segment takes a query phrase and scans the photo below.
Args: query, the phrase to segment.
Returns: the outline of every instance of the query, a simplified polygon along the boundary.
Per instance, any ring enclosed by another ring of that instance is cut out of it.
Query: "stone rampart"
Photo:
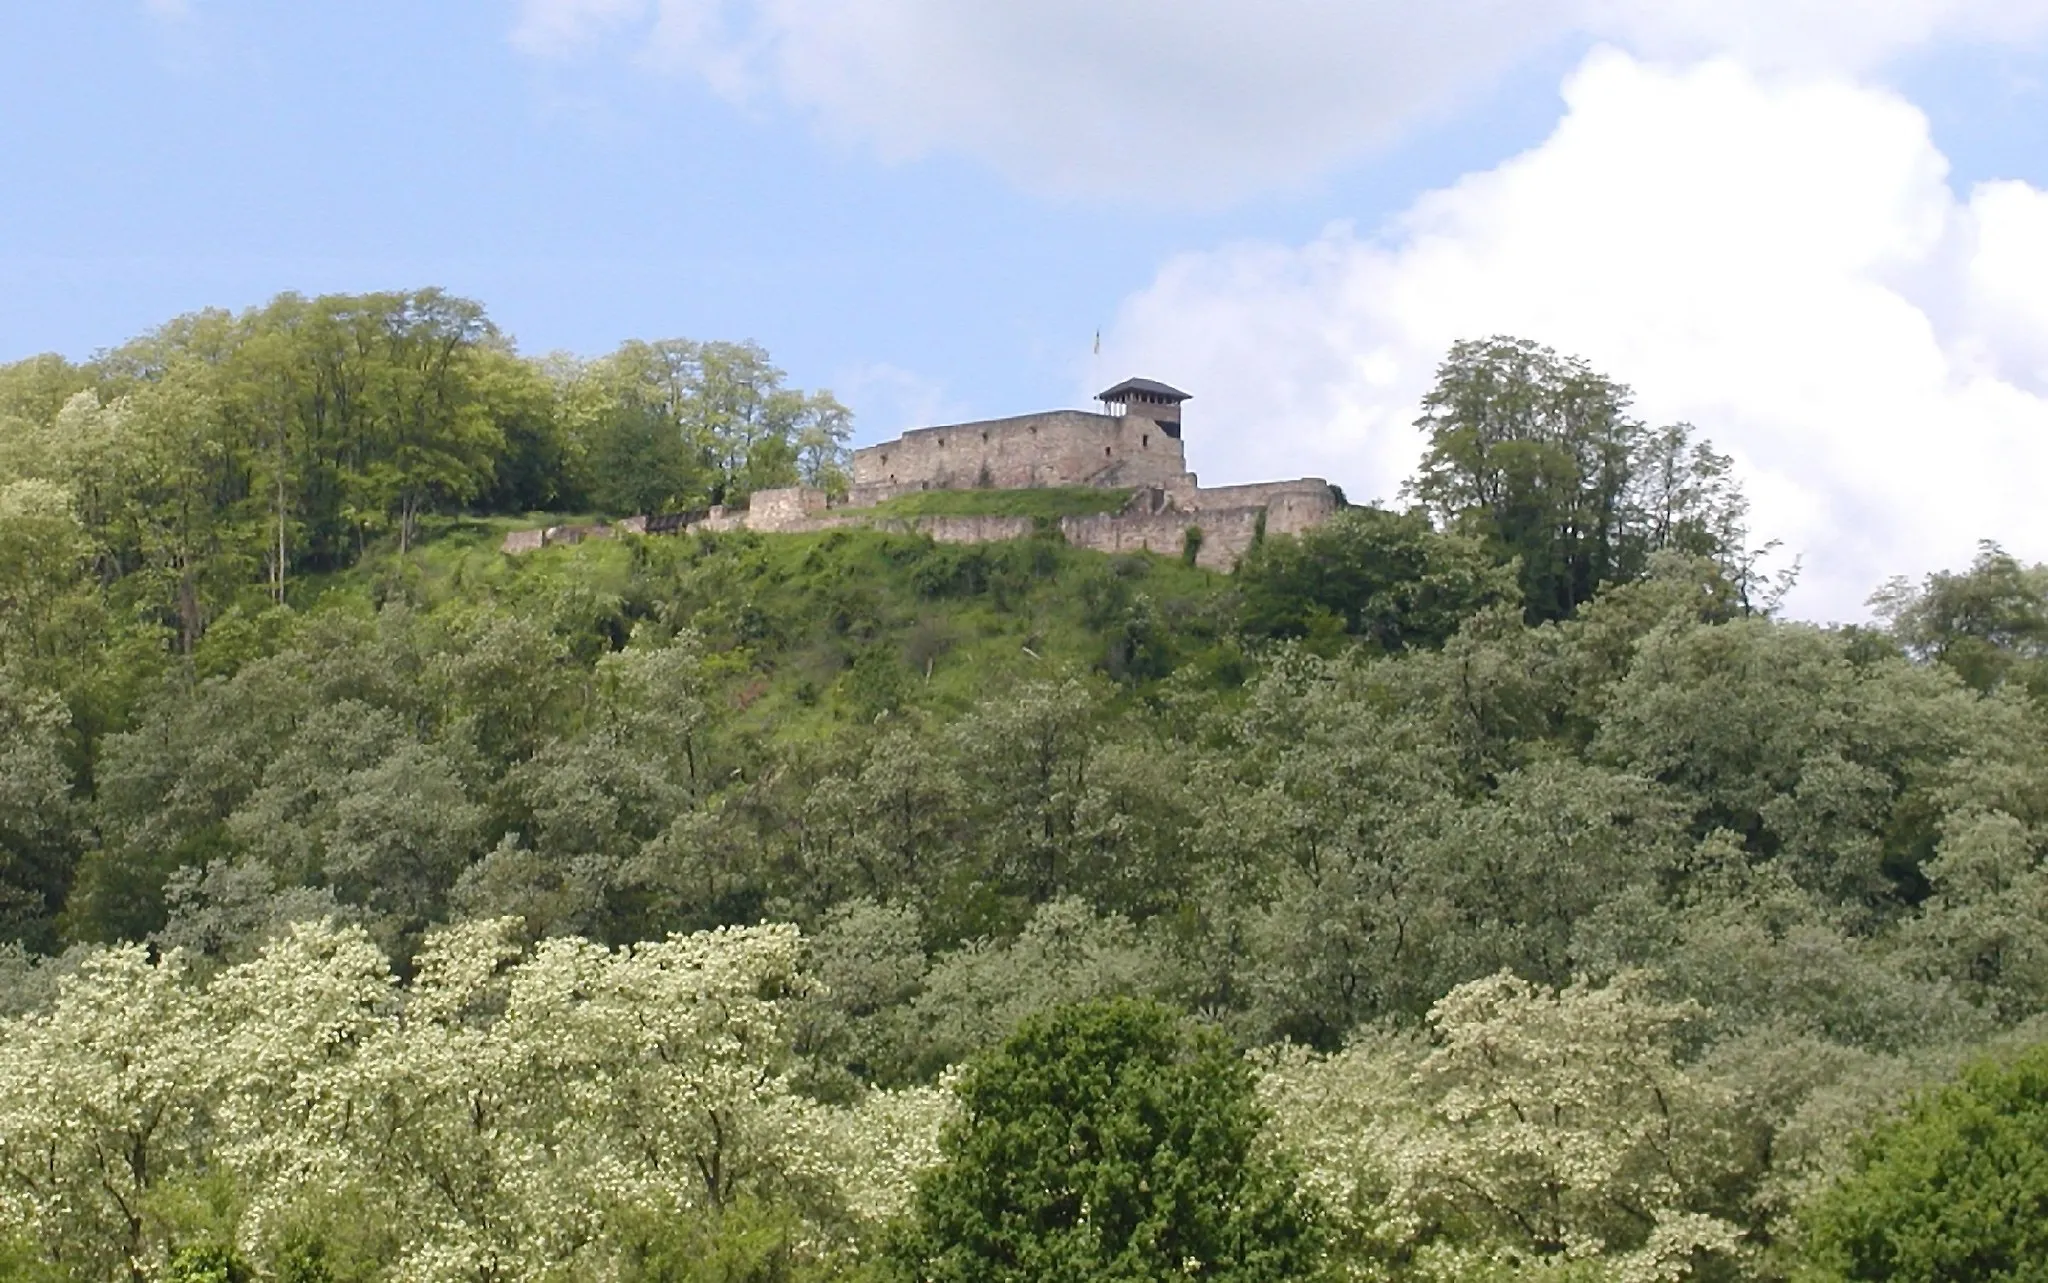
[[[777,524],[798,521],[826,512],[829,498],[824,490],[807,487],[796,487],[757,491],[751,496],[748,517],[749,529],[775,529]]]
[[[1272,535],[1296,534],[1326,521],[1336,508],[1334,492],[1318,479],[1202,490],[1139,488],[1124,512],[1064,517],[1058,527],[1071,545],[1109,553],[1141,551],[1180,556],[1190,527],[1203,531],[1196,565],[1226,572],[1248,551],[1261,529]],[[764,533],[808,533],[857,528],[923,534],[944,543],[992,542],[1030,536],[1039,526],[1035,519],[1022,516],[946,516],[888,517],[858,508],[830,506],[823,491],[805,487],[756,491],[745,511],[717,507],[683,520],[631,518],[615,526],[558,527],[509,533],[502,547],[509,554],[621,533],[753,530]]]
[[[1307,498],[1311,503],[1319,502],[1334,510],[1334,499],[1327,482],[1320,478],[1301,478],[1285,481],[1198,488],[1187,498],[1182,500],[1183,504],[1198,510],[1269,506],[1284,500]]]
[[[1175,484],[1187,477],[1183,443],[1143,416],[1111,416],[1079,411],[1055,411],[1025,416],[913,430],[893,441],[855,451],[852,485],[866,502],[874,488],[929,489],[1014,489],[1092,485],[1108,487]]]
[[[1296,535],[1313,528],[1330,519],[1339,510],[1335,494],[1326,484],[1318,489],[1278,495],[1265,505],[1267,533],[1277,535]]]
[[[1183,552],[1189,528],[1202,531],[1195,564],[1203,568],[1227,573],[1257,540],[1263,508],[1209,509],[1198,513],[1117,514],[1072,518],[1062,521],[1062,532],[1073,545],[1109,553],[1141,550],[1163,555],[1178,556]]]

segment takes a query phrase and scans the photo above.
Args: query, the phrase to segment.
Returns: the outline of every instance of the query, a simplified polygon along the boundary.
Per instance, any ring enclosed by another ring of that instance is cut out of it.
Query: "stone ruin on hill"
[[[1186,467],[1180,407],[1189,395],[1152,380],[1129,379],[1099,394],[1104,413],[1064,410],[913,430],[892,441],[854,451],[852,482],[844,499],[833,500],[821,489],[798,487],[755,491],[745,509],[635,517],[611,526],[561,527],[515,532],[502,545],[507,554],[626,532],[651,534],[742,529],[770,533],[800,533],[857,527],[922,532],[941,542],[980,542],[1030,536],[1037,525],[1027,516],[894,516],[875,509],[891,499],[932,490],[1012,490],[1057,487],[1129,488],[1132,496],[1121,512],[1061,518],[1059,527],[1069,544],[1109,552],[1141,550],[1179,555],[1192,528],[1200,531],[1197,565],[1229,570],[1261,532],[1295,534],[1325,521],[1339,506],[1334,488],[1318,478],[1203,489]]]

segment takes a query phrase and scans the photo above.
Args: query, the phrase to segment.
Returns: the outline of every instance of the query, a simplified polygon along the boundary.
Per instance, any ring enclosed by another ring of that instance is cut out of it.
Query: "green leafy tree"
[[[475,384],[472,355],[477,346],[496,339],[496,333],[477,304],[430,289],[402,296],[370,296],[356,323],[357,332],[373,335],[380,357],[366,389],[371,411],[370,458],[358,475],[357,490],[395,523],[401,555],[415,538],[420,515],[438,505],[464,502],[476,496],[489,481],[504,436],[486,411]]]
[[[1948,673],[1913,666],[1896,657],[1861,663],[1841,634],[1751,618],[1707,627],[1672,621],[1642,639],[1630,672],[1613,690],[1594,749],[1597,757],[1667,785],[1693,812],[1696,838],[1721,828],[1738,835],[1756,855],[1779,860],[1797,881],[1837,902],[1889,913],[1918,893],[1921,863],[1934,852],[1935,790],[1951,787],[1950,764],[1963,752],[1998,760],[2025,754],[2033,735],[2022,727],[2019,708],[1978,700]]]
[[[2048,1007],[2048,942],[2040,928],[2048,919],[2048,868],[2041,859],[2042,835],[2010,814],[1969,805],[1947,816],[1935,857],[1923,866],[1933,892],[1901,933],[1910,949],[1928,964],[1928,973],[1956,980],[1973,999],[2016,1021]]]
[[[1644,573],[1649,554],[1663,547],[1713,557],[1747,580],[1754,565],[1742,543],[1745,502],[1729,477],[1729,460],[1697,442],[1683,425],[1654,431],[1630,415],[1631,391],[1580,361],[1528,340],[1496,337],[1455,343],[1441,366],[1416,425],[1429,435],[1429,447],[1409,490],[1441,522],[1479,537],[1501,561],[1517,560],[1526,611],[1531,620],[1565,618],[1607,583],[1629,582]]]
[[[1317,636],[1327,620],[1384,653],[1443,643],[1470,614],[1499,601],[1514,599],[1517,589],[1511,573],[1496,565],[1484,546],[1470,536],[1437,534],[1421,511],[1399,514],[1376,508],[1350,508],[1320,526],[1299,535],[1267,538],[1245,555],[1235,575],[1243,597],[1242,620],[1247,631],[1277,638]]]
[[[1002,698],[987,701],[954,729],[957,751],[973,767],[964,784],[978,802],[976,827],[982,844],[984,865],[1000,889],[1038,903],[1059,893],[1069,872],[1075,833],[1094,747],[1094,723],[1103,699],[1099,688],[1071,679],[1061,682],[1033,681]]]
[[[163,1276],[165,1283],[254,1283],[254,1276],[247,1264],[231,1247],[207,1244],[182,1248],[173,1254]]]
[[[1140,939],[1130,923],[1114,915],[1099,916],[1077,899],[1063,897],[1040,906],[1013,941],[974,940],[936,960],[923,981],[924,990],[911,1005],[927,1071],[935,1071],[997,1044],[1033,1014],[1071,1003],[1127,995],[1159,995],[1171,990],[1172,970],[1166,959]]]
[[[2026,1283],[2048,1277],[2048,1061],[2048,1044],[2038,1044],[2019,1055],[1974,1066],[1954,1085],[1917,1103],[1901,1119],[1880,1128],[1861,1145],[1854,1171],[1816,1201],[1808,1212],[1801,1278],[1813,1281],[1882,1280],[1888,1283]]]
[[[1892,634],[1914,657],[1938,662],[1956,671],[1973,689],[1988,690],[2012,680],[2037,694],[2048,694],[2048,565],[2023,566],[1996,544],[1985,541],[1968,571],[1931,573],[1917,589],[1904,579],[1893,580],[1871,599]]]
[[[904,1276],[928,1281],[1061,1283],[1178,1278],[1233,1280],[1301,1279],[1316,1274],[1319,1244],[1308,1209],[1295,1197],[1288,1170],[1254,1151],[1260,1120],[1249,1067],[1214,1033],[1194,1030],[1155,1002],[1117,1000],[1061,1008],[1029,1019],[998,1051],[972,1065],[959,1087],[963,1113],[942,1135],[943,1163],[918,1188],[915,1223],[892,1247]]]
[[[848,446],[852,433],[852,413],[827,390],[806,395],[797,419],[794,440],[799,478],[804,485],[820,488],[835,494],[843,494],[850,482],[851,453]]]
[[[55,946],[54,920],[68,889],[79,842],[78,807],[71,795],[72,772],[66,760],[72,728],[67,710],[54,694],[21,684],[14,674],[0,668],[0,941],[24,942],[39,949]]]
[[[71,396],[87,388],[93,381],[92,371],[87,367],[73,364],[55,353],[47,353],[0,366],[0,422],[12,420],[11,428],[18,430],[23,426],[48,422]],[[9,433],[0,430],[0,441]]]
[[[608,412],[592,436],[589,457],[592,502],[602,511],[621,514],[656,513],[694,507],[700,500],[705,472],[686,450],[673,424],[652,407],[625,403]]]
[[[45,667],[85,640],[79,625],[91,622],[93,598],[85,576],[91,552],[91,542],[73,510],[70,492],[55,483],[40,478],[0,483],[0,663],[35,664]]]

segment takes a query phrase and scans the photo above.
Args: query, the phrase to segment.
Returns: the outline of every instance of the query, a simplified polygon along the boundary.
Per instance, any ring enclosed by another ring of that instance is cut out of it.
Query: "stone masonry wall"
[[[824,490],[806,487],[760,490],[750,497],[748,524],[750,528],[766,529],[775,523],[799,520],[825,513],[828,506],[828,496]]]
[[[1189,527],[1203,531],[1197,565],[1228,572],[1252,545],[1262,521],[1268,535],[1296,534],[1320,524],[1336,511],[1334,494],[1324,482],[1309,480],[1175,493],[1142,489],[1125,512],[1063,518],[1060,532],[1074,546],[1111,553],[1143,550],[1172,557],[1181,554]],[[825,492],[804,488],[756,491],[745,512],[715,508],[685,528],[710,531],[749,530],[766,533],[813,533],[836,529],[861,528],[924,534],[942,543],[974,543],[1023,538],[1037,529],[1033,518],[1013,516],[966,516],[884,517],[854,508],[827,507]],[[512,532],[501,546],[510,555],[549,545],[611,536],[615,528],[600,526]],[[637,533],[646,528],[644,517],[621,522],[617,530]]]
[[[1302,478],[1286,481],[1199,488],[1185,495],[1176,494],[1174,498],[1184,506],[1202,510],[1268,506],[1280,501],[1305,497],[1311,502],[1334,502],[1327,482],[1319,478]]]
[[[1109,487],[1192,483],[1187,475],[1183,445],[1143,416],[1110,416],[1078,411],[1056,411],[1013,418],[913,430],[894,441],[855,451],[853,481],[857,497],[869,502],[876,489],[1013,489],[1091,485]]]
[[[1268,534],[1293,534],[1318,524],[1334,512],[1334,499],[1326,484],[1284,483],[1271,487],[1270,502],[1250,505],[1204,506],[1196,510],[1146,510],[1137,503],[1122,513],[1067,517],[1060,521],[1061,534],[1074,546],[1105,552],[1147,551],[1167,556],[1180,556],[1189,527],[1202,529],[1197,566],[1228,572],[1256,539],[1262,516]],[[1022,538],[1032,534],[1037,524],[1028,517],[978,516],[883,518],[848,509],[812,510],[815,515],[789,516],[790,505],[778,499],[761,500],[777,492],[760,492],[746,520],[746,529],[771,533],[810,533],[833,529],[860,528],[923,533],[942,543],[970,543]]]
[[[1316,489],[1275,496],[1263,507],[1267,514],[1266,532],[1275,535],[1295,535],[1322,524],[1338,511],[1335,493],[1325,484]]]
[[[1233,509],[1195,513],[1169,511],[1158,513],[1108,514],[1068,518],[1061,522],[1062,534],[1075,546],[1109,553],[1145,551],[1168,556],[1181,555],[1189,527],[1200,528],[1203,536],[1195,564],[1207,569],[1229,571],[1252,543],[1257,527],[1258,509]]]

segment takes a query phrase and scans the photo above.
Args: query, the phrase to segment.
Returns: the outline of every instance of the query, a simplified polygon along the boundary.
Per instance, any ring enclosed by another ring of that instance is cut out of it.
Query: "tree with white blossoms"
[[[1563,1278],[1637,1283],[1688,1278],[1707,1261],[1729,1262],[1744,1252],[1739,1228],[1708,1213],[1711,1179],[1735,1162],[1716,1118],[1723,1101],[1717,1089],[1674,1063],[1669,1034],[1690,1008],[1651,1000],[1636,973],[1598,987],[1582,982],[1555,991],[1504,972],[1459,986],[1431,1008],[1428,1038],[1370,1033],[1327,1058],[1296,1049],[1277,1054],[1259,1086],[1272,1119],[1268,1140],[1298,1155],[1308,1189],[1324,1204],[1350,1276],[1359,1279]]]
[[[820,1110],[787,1091],[787,997],[798,991],[798,937],[793,926],[729,930],[642,944],[615,952],[573,937],[547,940],[521,961],[514,919],[459,926],[437,937],[426,949],[398,1032],[365,1049],[356,1071],[364,1081],[355,1094],[382,1124],[355,1139],[366,1177],[401,1194],[398,1200],[415,1220],[410,1272],[427,1278],[532,1278],[550,1265],[605,1254],[605,1212],[622,1206],[687,1211],[721,1206],[742,1189],[829,1180],[831,1168]]]
[[[201,998],[178,957],[152,963],[139,945],[100,952],[63,982],[53,1007],[0,1025],[0,1241],[15,1236],[32,1240],[48,1263],[75,1279],[144,1278],[152,1248],[153,1195],[171,1173],[198,1169],[207,1159],[206,1111],[214,1069]]]
[[[951,1097],[936,1089],[872,1094],[850,1109],[823,1106],[791,1091],[789,1020],[802,987],[799,932],[789,925],[719,930],[612,950],[572,937],[523,948],[516,918],[459,925],[431,937],[404,986],[360,928],[304,923],[202,986],[174,952],[154,962],[133,947],[101,955],[67,983],[53,1008],[0,1029],[0,1230],[79,1279],[147,1278],[190,1226],[151,1210],[169,1187],[227,1188],[224,1233],[259,1264],[313,1238],[396,1279],[492,1282],[548,1277],[616,1278],[640,1246],[632,1237],[679,1218],[715,1217],[738,1198],[771,1199],[801,1211],[809,1251],[835,1250],[861,1222],[884,1220],[906,1207],[914,1174],[931,1163]]]

